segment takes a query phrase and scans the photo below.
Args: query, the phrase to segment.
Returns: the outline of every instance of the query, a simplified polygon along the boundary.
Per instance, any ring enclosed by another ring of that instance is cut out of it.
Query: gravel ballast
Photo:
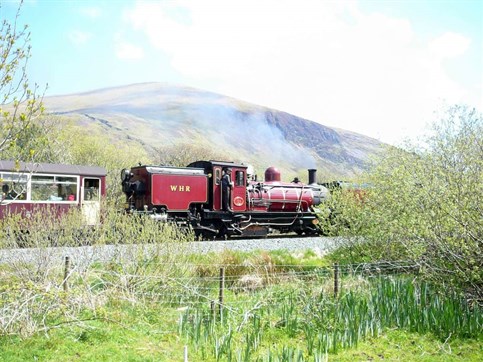
[[[133,256],[137,256],[141,253],[148,255],[157,252],[205,253],[214,252],[220,252],[226,250],[243,251],[266,250],[284,250],[295,252],[310,250],[321,256],[335,247],[337,238],[317,237],[291,238],[283,238],[257,239],[245,239],[222,241],[206,241],[175,244],[170,243],[162,244],[111,245],[95,246],[71,247],[8,249],[0,250],[0,264],[37,263],[62,264],[67,255],[79,267],[86,267],[93,263],[100,262],[119,261],[132,259]]]

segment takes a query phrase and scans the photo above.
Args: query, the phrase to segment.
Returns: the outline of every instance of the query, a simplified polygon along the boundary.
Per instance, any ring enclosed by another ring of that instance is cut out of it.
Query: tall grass
[[[448,290],[443,293],[436,291],[426,283],[418,283],[413,280],[393,278],[394,279],[380,279],[375,290],[371,295],[371,304],[374,310],[378,311],[383,326],[395,326],[406,329],[412,332],[425,333],[430,332],[443,339],[450,337],[476,337],[481,331],[483,321],[480,308],[476,305],[472,306],[465,301],[461,296]]]
[[[63,270],[61,261],[46,263],[50,268],[41,274],[42,265],[26,260],[21,263],[0,267],[0,335],[14,334],[26,336],[75,323],[83,323],[88,319],[116,318],[117,308],[129,308],[166,314],[166,323],[160,324],[159,329],[175,335],[195,351],[196,359],[222,361],[325,361],[328,355],[356,345],[367,337],[376,337],[388,329],[396,328],[424,334],[430,333],[445,341],[452,338],[482,338],[482,324],[481,307],[467,304],[459,295],[446,291],[442,293],[426,283],[404,276],[362,278],[345,274],[341,277],[343,286],[335,298],[331,270],[311,267],[306,268],[290,263],[280,266],[276,260],[288,260],[279,254],[272,255],[264,253],[242,256],[232,253],[222,253],[217,260],[210,256],[196,264],[192,264],[193,257],[183,252],[183,243],[173,244],[160,242],[130,249],[128,254],[116,256],[108,263],[94,263],[81,269],[74,261],[73,271],[69,278],[69,291],[62,290]],[[218,310],[219,266],[223,263],[229,264],[222,319]],[[240,283],[250,276],[252,285]],[[119,219],[112,218],[114,227]],[[171,237],[168,232],[165,241]]]
[[[341,349],[356,346],[363,338],[376,337],[388,329],[396,328],[424,334],[431,333],[443,341],[453,338],[482,338],[482,326],[483,320],[480,306],[471,306],[458,295],[446,291],[443,295],[425,283],[402,277],[380,277],[370,281],[368,293],[349,291],[336,299],[326,295],[314,293],[310,294],[305,290],[287,290],[284,296],[277,294],[279,290],[258,295],[257,300],[265,300],[263,307],[258,309],[249,316],[253,323],[241,324],[240,319],[244,314],[238,309],[225,309],[224,324],[218,324],[208,311],[203,312],[203,308],[188,309],[182,317],[183,322],[180,326],[180,333],[191,343],[206,350],[208,345],[215,346],[213,355],[218,362],[222,357],[227,361],[293,361],[324,360],[328,353],[336,353]],[[271,343],[275,337],[279,343],[275,350]],[[230,338],[219,339],[224,335]],[[243,307],[250,309],[250,304]],[[201,320],[209,321],[201,324]]]
[[[105,214],[103,223],[95,229],[85,229],[82,225],[82,216],[80,210],[73,209],[61,217],[52,210],[46,209],[26,219],[14,214],[0,221],[0,248],[15,249],[21,247],[22,251],[12,251],[8,263],[0,264],[0,335],[12,334],[26,336],[42,331],[47,331],[55,326],[81,322],[87,314],[89,319],[100,318],[110,301],[127,301],[140,305],[147,299],[150,303],[160,295],[174,295],[173,301],[177,306],[182,301],[192,298],[192,293],[178,293],[182,288],[169,282],[174,277],[178,278],[192,272],[189,265],[183,262],[183,246],[190,237],[169,224],[163,225],[148,218],[137,218],[112,211]],[[64,291],[64,256],[69,254],[69,248],[52,248],[52,246],[63,247],[81,246],[92,245],[92,248],[79,248],[76,259],[72,259],[68,276],[69,292]],[[109,242],[111,251],[107,261],[102,248],[95,247]],[[172,268],[173,262],[180,262],[177,268]],[[117,248],[116,242],[123,244]]]
[[[117,209],[105,207],[101,216],[102,222],[95,226],[85,226],[81,209],[73,208],[60,215],[54,207],[44,207],[34,212],[28,217],[17,214],[10,214],[0,220],[0,248],[7,249],[22,247],[33,247],[37,248],[93,245],[140,244],[171,242],[182,242],[194,239],[188,230],[183,230],[168,223],[161,223],[151,219],[147,216],[131,215],[121,212]]]

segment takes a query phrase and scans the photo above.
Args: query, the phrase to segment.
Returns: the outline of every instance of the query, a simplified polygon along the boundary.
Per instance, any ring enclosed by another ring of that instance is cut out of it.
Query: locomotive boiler
[[[131,213],[141,213],[162,221],[172,221],[192,228],[197,236],[209,239],[217,237],[227,238],[234,235],[251,236],[264,236],[273,231],[283,233],[294,232],[298,234],[318,234],[316,225],[318,221],[315,206],[319,205],[328,195],[328,189],[316,183],[316,169],[309,170],[309,181],[307,185],[295,179],[291,182],[282,182],[279,169],[270,166],[265,172],[264,181],[258,181],[248,173],[250,168],[246,165],[231,162],[215,161],[195,161],[186,167],[153,166],[143,165],[122,170],[122,185],[126,198],[126,210]],[[222,180],[224,170],[231,181],[229,193],[224,193]]]

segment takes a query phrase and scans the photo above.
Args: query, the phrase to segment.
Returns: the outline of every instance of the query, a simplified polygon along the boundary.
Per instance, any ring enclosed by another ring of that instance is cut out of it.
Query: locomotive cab
[[[188,167],[194,167],[203,168],[209,179],[208,183],[209,209],[215,211],[223,211],[222,203],[223,205],[222,181],[223,169],[228,169],[230,178],[233,183],[232,185],[229,202],[229,208],[235,212],[243,212],[247,210],[246,199],[247,173],[247,165],[232,163],[233,162],[213,161],[197,161],[188,165]]]

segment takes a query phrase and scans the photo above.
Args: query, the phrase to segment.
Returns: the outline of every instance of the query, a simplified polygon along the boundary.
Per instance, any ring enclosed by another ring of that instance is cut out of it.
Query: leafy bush
[[[367,175],[367,180],[372,186],[364,195],[362,202],[346,193],[335,194],[332,201],[335,212],[330,219],[329,231],[341,236],[343,248],[336,252],[346,260],[357,261],[402,260],[418,260],[426,277],[454,287],[461,287],[480,298],[483,297],[483,273],[481,267],[483,263],[483,216],[480,204],[483,194],[483,119],[481,114],[465,107],[455,106],[446,111],[441,122],[434,126],[432,135],[426,139],[422,147],[408,145],[405,149],[389,148],[384,156]]]

